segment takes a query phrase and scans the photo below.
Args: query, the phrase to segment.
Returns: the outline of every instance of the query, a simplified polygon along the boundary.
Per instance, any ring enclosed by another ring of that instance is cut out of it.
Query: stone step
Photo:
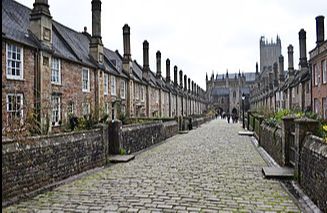
[[[250,131],[239,131],[238,134],[244,136],[253,136],[254,134],[254,132]]]
[[[134,159],[136,157],[133,155],[111,155],[113,156],[109,156],[109,161],[112,163],[124,163]]]
[[[263,173],[266,178],[283,179],[293,179],[294,177],[294,168],[286,167],[263,167],[262,170]]]

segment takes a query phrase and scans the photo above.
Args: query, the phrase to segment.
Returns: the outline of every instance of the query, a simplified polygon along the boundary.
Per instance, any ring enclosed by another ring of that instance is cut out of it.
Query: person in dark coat
[[[227,113],[227,120],[229,124],[230,122],[230,115],[231,114]]]

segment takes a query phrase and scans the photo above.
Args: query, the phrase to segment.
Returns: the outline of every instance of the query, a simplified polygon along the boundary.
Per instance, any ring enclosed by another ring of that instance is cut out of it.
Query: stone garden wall
[[[133,153],[142,150],[162,141],[169,137],[170,137],[178,133],[178,123],[175,121],[165,122],[159,121],[159,122],[137,125],[129,125],[123,126],[122,131],[122,136],[121,147],[128,153]]]
[[[260,146],[262,146],[269,154],[279,165],[283,166],[285,165],[284,158],[284,147],[282,141],[282,132],[281,128],[277,127],[272,128],[267,125],[263,123],[260,126]]]
[[[69,177],[99,166],[103,166],[106,162],[107,144],[107,140],[104,127],[98,129],[74,133],[64,133],[48,136],[41,136],[28,138],[21,141],[2,141],[2,201],[4,206],[7,203],[13,202],[28,195],[28,193],[38,190]]]
[[[323,212],[327,212],[327,143],[320,138],[316,137],[312,135],[310,135],[305,138],[305,142],[301,152],[300,165],[300,175],[299,180],[301,187],[305,192],[322,211]]]

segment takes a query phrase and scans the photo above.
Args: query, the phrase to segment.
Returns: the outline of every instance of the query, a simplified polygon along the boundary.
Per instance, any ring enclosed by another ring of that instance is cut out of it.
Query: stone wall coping
[[[159,126],[163,124],[164,123],[160,120],[161,121],[150,122],[152,123],[136,124],[126,125],[122,127],[122,131],[131,131],[135,129],[147,128],[150,127],[155,126]]]
[[[272,127],[268,125],[263,122],[260,126],[262,126],[262,128],[268,129],[272,131],[275,131],[281,134],[282,128],[279,126],[278,125],[274,127]]]
[[[9,142],[5,143],[2,144],[2,154],[12,152],[19,150],[28,150],[34,148],[41,147],[45,147],[51,145],[58,146],[62,143],[63,143],[67,142],[63,139],[64,140],[55,140],[55,138],[66,137],[71,137],[75,139],[70,142],[82,140],[83,138],[88,137],[87,135],[95,133],[102,130],[99,127],[98,129],[94,129],[86,131],[82,131],[78,132],[61,134],[59,133],[54,135],[44,136],[39,136],[27,138],[25,140],[17,141],[13,140]]]
[[[304,117],[305,118],[299,118],[294,120],[294,122],[299,123],[318,123],[318,121],[316,120]]]
[[[296,116],[294,115],[289,115],[285,116],[281,119],[284,120],[292,120],[296,119]]]
[[[2,146],[9,144],[22,142],[25,141],[29,141],[44,140],[52,138],[62,137],[66,136],[70,136],[78,134],[83,134],[95,132],[101,130],[101,128],[97,127],[97,128],[89,130],[84,130],[69,132],[64,132],[47,135],[40,135],[27,137],[21,140],[18,140],[6,138],[2,140]]]
[[[327,158],[327,143],[321,138],[314,135],[308,135],[305,140],[304,147],[305,147],[311,151],[320,155],[326,158]]]
[[[178,124],[176,120],[171,121],[163,122],[163,125],[166,126],[170,126],[177,125]]]

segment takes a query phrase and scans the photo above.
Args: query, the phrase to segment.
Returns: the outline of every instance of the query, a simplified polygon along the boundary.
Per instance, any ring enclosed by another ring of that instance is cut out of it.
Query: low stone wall
[[[101,128],[93,130],[74,133],[65,133],[48,136],[41,136],[28,138],[23,141],[2,141],[2,205],[5,206],[22,198],[27,196],[34,191],[39,190],[64,179],[82,172],[96,167],[103,166],[106,162],[107,144],[104,142],[107,141],[107,136],[103,133],[108,130]]]
[[[278,127],[274,128],[270,127],[263,123],[260,126],[260,146],[262,146],[269,154],[280,166],[284,166],[285,165],[284,154],[284,147],[282,141],[282,130]]]
[[[160,121],[155,123],[136,125],[129,125],[123,126],[122,131],[122,135],[121,148],[125,149],[127,153],[133,153],[144,149],[150,147],[150,146],[162,141],[167,138],[172,136],[178,133],[178,124],[176,121],[164,122]]]
[[[301,186],[305,192],[311,199],[323,212],[327,212],[327,143],[323,142],[323,139],[317,137],[312,135],[308,135],[305,139],[304,145],[301,152],[300,165],[300,177],[299,181]]]
[[[177,134],[178,132],[178,123],[175,121],[170,121],[168,122],[164,122],[163,125],[165,137],[166,138],[164,139],[169,138]]]

